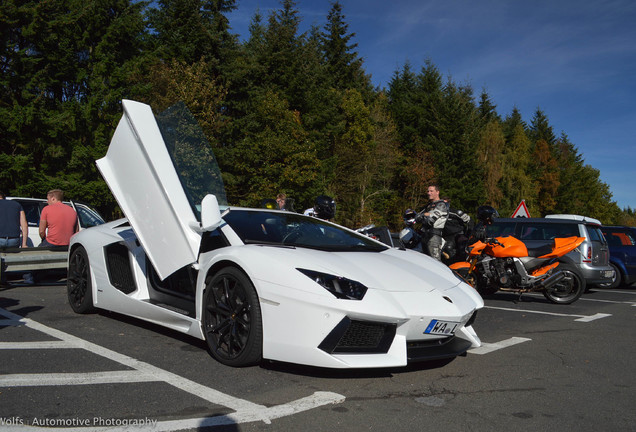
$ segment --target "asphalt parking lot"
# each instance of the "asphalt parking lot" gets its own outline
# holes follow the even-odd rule
[[[485,345],[449,362],[416,364],[405,368],[385,370],[334,371],[265,361],[260,367],[234,369],[219,364],[210,357],[203,342],[156,326],[108,312],[83,316],[74,314],[66,302],[64,284],[26,287],[16,284],[0,292],[0,430],[48,430],[52,427],[74,430],[184,430],[273,431],[284,430],[411,431],[415,430],[488,431],[528,430],[631,431],[636,427],[636,414],[632,406],[636,396],[633,335],[636,311],[636,289],[592,290],[571,306],[548,303],[542,296],[496,294],[488,299],[474,327]]]

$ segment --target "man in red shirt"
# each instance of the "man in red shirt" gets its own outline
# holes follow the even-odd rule
[[[71,236],[78,230],[77,215],[73,208],[63,203],[63,190],[55,189],[47,192],[47,199],[48,205],[44,207],[40,215],[39,234],[42,239],[40,246],[65,246],[69,245]]]

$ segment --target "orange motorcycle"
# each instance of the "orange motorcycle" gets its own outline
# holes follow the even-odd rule
[[[571,304],[581,296],[585,289],[585,280],[577,269],[570,264],[558,261],[560,258],[578,247],[585,239],[580,237],[554,238],[552,244],[529,250],[523,242],[512,236],[506,237],[486,238],[473,244],[469,252],[468,261],[457,262],[450,266],[458,275],[484,295],[493,294],[498,291],[521,293],[541,291],[547,299],[554,303]]]

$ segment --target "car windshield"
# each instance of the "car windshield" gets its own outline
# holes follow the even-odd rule
[[[232,209],[222,217],[245,244],[265,244],[269,245],[303,247],[327,251],[357,251],[380,252],[389,248],[374,241],[363,235],[355,233],[317,218],[302,215],[291,212],[238,209]]]
[[[87,228],[99,225],[106,223],[101,216],[95,211],[86,207],[76,204],[75,208],[82,228]]]

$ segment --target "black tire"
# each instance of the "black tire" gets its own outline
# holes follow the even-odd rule
[[[86,251],[82,246],[73,249],[69,258],[69,262],[67,280],[67,293],[69,303],[74,312],[81,314],[86,314],[96,312],[93,303],[91,278],[89,260]]]
[[[472,286],[473,284],[474,286],[474,281],[472,277],[470,277],[469,273],[469,269],[466,267],[460,267],[462,268],[452,269],[457,275],[465,281]]]
[[[262,360],[262,343],[263,339],[261,311],[257,293],[249,278],[241,271],[234,267],[225,267],[206,281],[206,288],[203,301],[203,328],[206,340],[212,356],[221,363],[235,367],[242,367],[257,364]]]
[[[549,288],[543,291],[545,297],[551,302],[559,304],[570,304],[578,300],[585,291],[586,285],[586,281],[575,267],[569,264],[561,263],[556,270],[565,273],[565,278],[560,281]]]
[[[491,285],[487,285],[483,286],[477,283],[477,276],[474,272],[469,274],[469,268],[465,267],[454,270],[456,274],[460,276],[463,280],[477,290],[478,293],[482,296],[488,296],[493,294],[497,292],[498,288]]]
[[[618,267],[611,263],[609,263],[613,270],[615,275],[611,282],[597,285],[602,288],[607,288],[611,289],[616,288],[622,285],[623,282],[621,273]]]
[[[498,290],[497,286],[487,285],[485,286],[478,286],[477,289],[480,295],[485,296],[489,296],[495,294]]]

